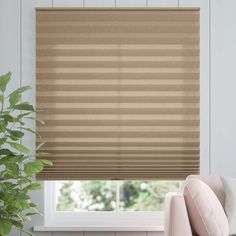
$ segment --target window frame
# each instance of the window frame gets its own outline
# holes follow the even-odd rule
[[[76,226],[93,228],[98,227],[145,227],[147,231],[149,229],[153,229],[153,227],[162,226],[164,225],[164,211],[140,211],[132,212],[112,211],[108,211],[98,212],[94,211],[88,212],[60,212],[56,211],[56,181],[44,181],[44,226],[48,227],[59,226]]]

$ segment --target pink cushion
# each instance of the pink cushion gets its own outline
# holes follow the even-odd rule
[[[229,227],[227,218],[223,208],[220,202],[214,193],[209,186],[202,181],[198,179],[193,178],[187,180],[184,189],[184,195],[191,224],[194,231],[200,236],[229,236]]]
[[[222,182],[220,176],[207,176],[193,175],[189,175],[186,180],[192,179],[193,178],[201,180],[209,186],[213,191],[221,203],[224,209],[225,203],[225,198],[224,187]]]

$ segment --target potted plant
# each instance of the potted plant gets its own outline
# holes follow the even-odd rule
[[[42,156],[46,153],[38,152],[43,143],[40,144],[33,153],[25,144],[24,146],[21,141],[27,131],[35,135],[35,131],[31,129],[27,126],[27,120],[35,120],[35,109],[28,101],[22,101],[22,93],[23,93],[31,88],[28,86],[23,86],[8,94],[6,94],[6,89],[12,76],[10,72],[1,76],[0,77],[0,236],[6,235],[15,227],[22,231],[32,235],[32,233],[24,231],[24,223],[30,219],[30,216],[38,213],[36,204],[31,201],[29,194],[30,191],[40,189],[41,185],[35,179],[35,174],[41,171],[45,165],[51,165],[50,161],[43,159],[35,159],[35,156]]]

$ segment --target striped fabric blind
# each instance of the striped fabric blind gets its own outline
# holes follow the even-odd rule
[[[37,130],[46,142],[43,151],[50,153],[49,159],[53,160],[54,166],[45,168],[37,177],[41,180],[121,179],[181,179],[190,174],[197,174],[199,170],[199,9],[37,9],[37,108],[45,111],[38,114],[38,118],[45,121],[46,125],[37,124]]]

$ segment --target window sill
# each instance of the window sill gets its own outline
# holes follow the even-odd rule
[[[94,226],[86,227],[80,226],[82,227],[72,226],[35,226],[33,230],[37,232],[42,231],[62,231],[66,232],[73,231],[104,231],[116,231],[114,232],[121,231],[146,231],[144,232],[151,231],[155,231],[162,232],[164,231],[164,227],[162,226],[149,226],[145,227],[135,226],[126,227],[128,226],[123,227],[113,226]]]

